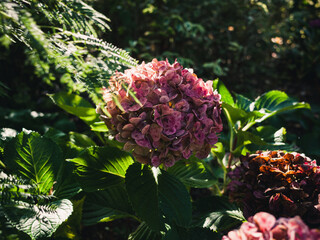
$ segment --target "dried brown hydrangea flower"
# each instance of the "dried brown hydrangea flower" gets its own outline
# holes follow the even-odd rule
[[[269,151],[265,152],[259,151],[255,154],[249,155],[241,157],[241,164],[228,174],[232,181],[228,186],[227,192],[231,200],[238,202],[243,207],[244,215],[247,217],[251,216],[258,212],[263,211],[272,213],[277,217],[292,217],[298,215],[310,226],[320,226],[320,168],[315,161],[299,153],[288,153],[281,151]]]

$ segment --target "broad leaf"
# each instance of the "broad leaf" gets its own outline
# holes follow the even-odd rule
[[[282,92],[277,90],[274,90],[267,92],[262,95],[256,99],[254,104],[256,109],[259,110],[264,108],[270,111],[275,111],[288,105],[289,104],[291,105],[293,102],[293,100],[289,98],[287,94],[284,92]]]
[[[196,159],[198,160],[195,159],[191,160],[181,160],[177,162],[174,166],[169,168],[168,171],[169,173],[177,178],[183,183],[187,186],[199,188],[206,188],[212,186],[217,180],[205,166],[205,165],[202,160]]]
[[[28,234],[32,239],[37,239],[41,238],[50,237],[54,233],[61,223],[65,221],[71,214],[73,210],[72,202],[67,199],[63,199],[52,202],[47,205],[31,205],[20,202],[20,203],[11,206],[7,206],[3,208],[6,217],[10,222],[14,226],[19,230],[24,232]]]
[[[257,111],[249,112],[247,112],[239,108],[231,106],[231,105],[224,102],[223,101],[222,106],[223,110],[226,111],[227,116],[228,114],[227,118],[230,118],[232,125],[235,125],[237,121],[241,121],[239,122],[244,123],[248,121],[249,120],[253,120],[257,118],[265,116],[264,115],[264,114]]]
[[[237,140],[239,145],[246,145],[250,144],[265,145],[267,144],[261,137],[250,132],[238,131],[238,135],[237,133],[238,138]]]
[[[53,193],[55,196],[61,199],[64,198],[70,199],[71,198],[81,191],[80,185],[76,179],[76,177],[73,173],[74,165],[69,162],[64,161],[62,166],[57,177],[56,183],[54,184]]]
[[[99,222],[106,222],[125,217],[134,217],[134,213],[128,198],[124,185],[118,183],[118,185],[110,187],[102,191],[99,191],[88,194],[85,200],[83,214],[83,225],[93,225]]]
[[[188,227],[191,222],[192,214],[192,208],[190,196],[184,185],[176,178],[165,171],[161,171],[161,173],[158,177],[158,185],[160,204],[160,208],[168,220],[169,224],[171,219],[179,226]]]
[[[92,131],[101,132],[107,132],[108,130],[107,126],[106,126],[105,122],[101,121],[97,122],[94,122],[94,123],[90,125]]]
[[[162,239],[160,233],[156,232],[151,229],[150,228],[145,222],[142,222],[135,231],[136,232],[131,233],[128,239],[129,240],[158,240]]]
[[[174,225],[172,226],[168,226],[168,232],[163,236],[162,240],[200,240],[198,239],[205,240],[221,240],[222,235],[207,228],[194,227],[188,228],[179,227]]]
[[[217,142],[211,150],[211,151],[220,161],[224,158],[225,154],[225,150],[223,144],[221,142]]]
[[[221,96],[221,101],[226,103],[230,105],[234,105],[234,101],[232,96],[231,94],[223,83],[223,82],[218,79],[217,79],[213,81],[213,88],[216,89]]]
[[[74,200],[72,201],[73,207],[73,211],[72,213],[67,220],[62,223],[54,234],[54,239],[78,239],[78,235],[79,237],[81,233],[82,223],[82,217],[83,205],[85,197],[81,198],[83,199],[78,200]]]
[[[161,211],[159,207],[159,198],[158,185],[152,171],[149,166],[138,163],[134,163],[127,170],[125,183],[129,198],[132,205],[139,218],[146,222],[151,229],[158,232],[164,230],[164,224],[162,215]]]
[[[155,168],[150,169],[150,166],[142,166],[138,162],[129,167],[126,176],[126,186],[129,198],[135,211],[140,218],[147,223],[150,228],[156,231],[164,231],[164,222],[168,224],[174,223],[181,226],[189,226],[191,219],[191,206],[190,197],[184,185],[177,179],[166,171]]]
[[[223,231],[230,228],[235,226],[241,224],[241,222],[246,221],[242,213],[242,211],[228,201],[228,199],[224,197],[212,196],[210,197],[201,199],[194,203],[194,218],[193,225],[199,227],[208,228],[214,231]]]
[[[274,90],[266,93],[257,98],[254,104],[256,109],[265,114],[265,115],[260,118],[255,120],[255,122],[261,122],[270,117],[283,112],[301,108],[305,108],[310,109],[310,105],[306,103],[302,102],[297,102],[294,100],[288,97],[286,93],[279,91]]]
[[[255,133],[255,134],[260,136],[263,140],[269,143],[284,143],[286,139],[285,137],[286,135],[286,129],[284,128],[277,129],[271,126],[260,126],[256,128]]]
[[[277,129],[271,126],[260,126],[255,129],[254,134],[259,136],[267,143],[264,145],[253,144],[247,147],[250,151],[263,150],[280,150],[278,149],[289,151],[296,151],[298,150],[296,145],[294,144],[287,144],[285,143],[286,139],[286,129],[284,128]]]
[[[82,152],[78,157],[68,160],[75,165],[75,172],[82,187],[86,191],[92,191],[104,189],[111,186],[124,182],[124,180],[127,168],[133,163],[132,157],[127,153],[120,150],[116,148],[110,147],[91,147]]]
[[[49,95],[53,102],[65,111],[78,117],[89,125],[99,121],[99,119],[98,115],[95,110],[90,103],[81,97],[77,95],[64,92],[63,92],[58,93]]]
[[[236,104],[235,104],[237,108],[239,108],[247,112],[252,111],[254,107],[253,102],[249,99],[245,97],[244,96],[239,94],[235,94],[236,98]]]
[[[70,143],[75,146],[85,148],[93,146],[97,145],[96,144],[91,138],[84,134],[82,134],[74,132],[69,132],[69,135]]]
[[[45,137],[41,137],[38,133],[33,132],[28,134],[21,132],[18,136],[8,142],[5,149],[5,153],[4,162],[11,171],[16,174],[31,180],[38,185],[39,192],[46,194],[51,189],[63,162],[61,149],[53,141]]]

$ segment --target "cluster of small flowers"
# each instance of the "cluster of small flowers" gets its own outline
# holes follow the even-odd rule
[[[315,161],[298,153],[288,153],[281,151],[268,151],[266,152],[258,151],[257,154],[248,155],[241,158],[241,164],[229,173],[231,180],[227,190],[231,200],[243,205],[244,216],[248,217],[258,212],[263,211],[272,213],[277,217],[292,217],[298,215],[310,226],[319,226],[320,222],[320,168]]]
[[[117,140],[125,143],[124,150],[132,152],[138,162],[158,166],[163,163],[168,168],[181,159],[188,159],[193,153],[199,158],[207,157],[211,148],[218,140],[217,133],[222,131],[220,95],[212,87],[212,81],[205,82],[199,78],[190,70],[184,69],[177,61],[172,65],[167,61],[159,61],[155,59],[147,64],[143,63],[135,68],[129,69],[122,73],[118,73],[109,82],[110,86],[102,91],[106,106],[98,106],[97,111]],[[140,102],[136,101],[130,94],[130,90]]]
[[[320,230],[314,229],[310,230],[308,226],[301,220],[299,216],[292,218],[281,218],[277,219],[272,215],[268,213],[264,212],[260,212],[249,218],[248,222],[243,223],[239,229],[231,231],[226,235],[228,236],[223,236],[222,240],[282,240],[316,240],[320,239]]]

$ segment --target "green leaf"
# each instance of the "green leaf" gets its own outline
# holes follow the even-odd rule
[[[151,229],[158,232],[164,230],[164,224],[162,215],[161,211],[159,207],[159,197],[158,186],[155,178],[149,166],[138,163],[134,163],[127,170],[125,182],[130,202],[131,202],[133,207],[139,218],[146,222]]]
[[[17,205],[7,206],[3,208],[6,217],[11,224],[17,228],[17,229],[26,233],[33,239],[37,239],[41,238],[50,237],[54,233],[61,223],[62,223],[72,214],[73,208],[71,201],[67,199],[63,199],[52,202],[47,205],[35,205],[31,206],[27,204],[21,202]]]
[[[37,133],[33,132],[28,134],[21,132],[18,136],[9,141],[5,148],[4,162],[11,171],[16,174],[31,180],[38,185],[39,192],[46,194],[51,189],[63,162],[62,153],[58,145],[48,138],[42,137]]]
[[[213,81],[213,88],[216,89],[221,96],[221,101],[228,104],[232,106],[234,105],[234,101],[232,96],[231,94],[221,80],[217,79]]]
[[[128,240],[160,240],[161,238],[161,237],[160,233],[156,232],[151,229],[150,228],[145,222],[142,222],[134,232],[130,234]]]
[[[124,180],[127,168],[133,163],[132,157],[127,153],[120,150],[116,148],[110,147],[91,147],[82,152],[78,157],[68,160],[75,165],[75,172],[77,176],[82,188],[86,191],[93,191],[98,190],[105,189],[110,186],[118,184],[124,182]]]
[[[169,168],[168,171],[169,173],[177,178],[184,184],[187,186],[198,188],[206,188],[211,186],[216,183],[217,179],[209,172],[202,161],[197,159],[198,160],[181,160],[177,162],[174,166]]]
[[[267,144],[263,145],[252,144],[247,148],[251,151],[262,150],[280,150],[278,149],[289,151],[296,151],[298,150],[296,146],[294,144],[290,144],[290,145],[285,143],[286,139],[286,129],[284,128],[277,129],[271,126],[260,126],[255,129],[254,134],[255,134],[261,137],[266,143]]]
[[[272,126],[260,126],[256,128],[255,133],[255,134],[260,136],[263,140],[269,143],[284,143],[286,139],[285,140],[286,133],[286,129],[284,128],[277,129]]]
[[[270,117],[283,112],[301,108],[305,108],[310,109],[310,105],[306,103],[302,102],[297,102],[293,99],[288,97],[286,93],[280,91],[274,90],[266,93],[257,98],[254,104],[256,109],[263,113],[267,112],[267,114],[259,119],[255,120],[257,122],[261,122]]]
[[[199,227],[208,228],[214,231],[223,231],[230,228],[235,226],[241,224],[241,222],[246,221],[243,215],[241,210],[234,205],[230,203],[226,197],[211,196],[206,198],[201,199],[194,203],[194,219],[193,224],[195,227]]]
[[[158,185],[160,201],[160,207],[165,216],[171,220],[172,219],[178,226],[188,227],[191,221],[192,215],[192,208],[190,196],[187,190],[183,184],[176,178],[165,171],[161,171],[161,173],[158,177],[158,181],[159,185]]]
[[[49,95],[53,102],[65,111],[78,117],[89,125],[90,125],[98,121],[99,121],[99,119],[98,115],[95,110],[90,103],[81,97],[77,95],[64,92],[60,92],[58,93]]]
[[[94,122],[94,123],[90,125],[90,127],[92,131],[101,132],[107,132],[108,130],[107,126],[106,126],[105,122],[101,121],[99,122]]]
[[[185,228],[176,226],[172,225],[174,226],[168,226],[168,232],[166,232],[162,239],[163,240],[200,240],[198,239],[205,240],[221,240],[222,236],[216,232],[214,232],[211,230],[207,228],[203,228],[197,227]]]
[[[73,173],[74,167],[72,163],[64,161],[60,171],[56,179],[56,184],[55,182],[53,190],[54,188],[53,194],[57,197],[61,199],[64,198],[70,199],[71,198],[81,191],[81,189],[76,177]]]
[[[136,163],[129,167],[126,176],[126,186],[129,198],[135,211],[140,218],[148,224],[149,227],[155,231],[164,231],[164,221],[168,224],[173,223],[173,222],[180,226],[189,226],[191,219],[191,206],[190,197],[184,185],[177,179],[166,171],[155,168],[151,168],[148,166],[142,166],[138,163]]]
[[[237,121],[244,122],[248,120],[248,119],[253,116],[249,113],[239,108],[233,106],[225,102],[222,102],[222,107],[223,109],[230,118],[232,125],[235,125]]]
[[[82,134],[74,132],[69,132],[69,135],[70,143],[75,146],[83,148],[92,147],[90,146],[95,146],[96,144],[91,138],[84,134]]]
[[[86,199],[83,197],[82,199],[78,200],[72,200],[73,208],[74,209],[72,213],[66,221],[62,223],[54,234],[54,239],[58,239],[62,238],[69,239],[78,239],[81,234],[82,222],[82,215],[84,199]]]
[[[247,112],[254,110],[251,108],[254,107],[253,102],[249,99],[245,97],[244,96],[239,94],[235,94],[236,98],[236,104],[235,104],[237,108],[239,108]]]
[[[221,142],[217,142],[214,146],[215,147],[211,148],[211,152],[220,160],[220,163],[223,158],[224,158],[225,154],[225,150],[223,144]]]
[[[258,110],[263,109],[261,108],[267,109],[270,111],[275,111],[285,106],[289,103],[290,104],[294,101],[292,100],[291,100],[285,92],[282,92],[277,90],[273,90],[263,94],[263,95],[257,98],[254,104],[255,104],[255,108]]]
[[[99,222],[105,222],[112,221],[119,218],[128,217],[134,217],[134,213],[132,209],[131,205],[128,199],[127,193],[124,185],[120,184],[107,188],[103,191],[99,191],[88,194],[85,200],[84,208],[83,213],[83,225],[93,225]]]
[[[252,143],[254,144],[261,145],[265,145],[267,144],[261,137],[250,132],[238,131],[237,138],[238,136],[237,142],[238,140],[238,145],[247,145]]]

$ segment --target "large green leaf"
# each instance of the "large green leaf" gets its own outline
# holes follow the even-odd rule
[[[254,104],[256,109],[265,114],[264,115],[264,116],[255,120],[255,122],[261,122],[270,117],[283,112],[301,108],[305,108],[310,109],[310,105],[306,103],[302,102],[298,102],[293,99],[288,97],[286,93],[280,91],[274,90],[266,93],[257,98]]]
[[[259,136],[267,143],[263,145],[257,144],[252,144],[248,146],[249,151],[264,150],[280,150],[278,149],[289,151],[296,151],[298,150],[296,145],[294,144],[289,144],[285,143],[286,139],[286,129],[284,128],[277,129],[271,126],[260,126],[255,129],[254,134]]]
[[[175,226],[169,226],[168,232],[163,236],[162,240],[200,240],[198,239],[205,240],[221,240],[222,236],[222,235],[207,228],[203,228],[197,227],[186,228]]]
[[[256,118],[263,117],[264,115],[264,114],[257,111],[250,112],[246,112],[245,110],[235,107],[227,103],[223,102],[222,105],[223,110],[225,111],[228,116],[226,117],[231,120],[232,125],[235,125],[237,121],[241,121],[239,122],[244,123],[250,120],[255,120]]]
[[[15,204],[11,206],[5,206],[3,209],[6,217],[11,224],[17,228],[17,229],[26,233],[33,239],[37,239],[41,238],[50,237],[54,233],[61,223],[65,221],[71,214],[73,210],[72,202],[67,199],[61,199],[63,200],[58,200],[46,205],[31,205],[21,202]]]
[[[177,162],[174,166],[169,168],[168,171],[169,173],[177,178],[183,183],[187,186],[199,188],[206,188],[212,186],[217,180],[208,170],[202,160],[196,159],[192,159],[190,162],[190,158],[189,160],[181,160]]]
[[[131,233],[128,239],[129,240],[160,240],[161,238],[161,234],[152,230],[145,222],[142,222],[138,227],[135,232]]]
[[[126,186],[128,193],[128,195],[134,209],[139,217],[149,225],[155,231],[164,231],[164,222],[168,224],[174,223],[180,226],[188,227],[191,220],[191,206],[190,197],[184,185],[176,178],[165,171],[157,168],[151,168],[148,166],[142,166],[138,162],[129,167],[126,176]]]
[[[89,125],[99,121],[99,118],[97,113],[96,112],[95,108],[93,108],[91,104],[80,96],[77,95],[64,92],[60,92],[58,93],[49,95],[52,100],[56,104],[65,111],[78,117]]]
[[[160,207],[165,216],[169,219],[169,224],[171,219],[179,226],[188,227],[191,221],[192,215],[192,208],[190,196],[184,185],[176,178],[165,171],[161,171],[161,174],[158,175],[158,187],[160,199]]]
[[[87,135],[74,132],[69,132],[69,134],[70,144],[71,144],[78,147],[85,148],[93,146],[96,146],[96,143],[89,137]]]
[[[21,132],[18,136],[9,141],[5,148],[5,153],[4,162],[6,165],[14,174],[21,175],[26,178],[31,180],[38,185],[39,193],[43,193],[46,194],[52,188],[53,184],[56,180],[59,170],[63,162],[62,153],[58,145],[51,140],[45,137],[41,137],[38,133],[33,132],[28,134]]]
[[[251,108],[254,108],[253,102],[249,99],[245,97],[244,96],[239,94],[235,94],[236,98],[236,105],[235,103],[236,107],[237,107],[248,112],[254,110]]]
[[[216,89],[221,96],[221,101],[226,103],[232,106],[234,105],[234,101],[232,96],[231,94],[221,80],[217,79],[213,81],[213,88]]]
[[[159,207],[159,198],[158,185],[153,173],[149,166],[138,163],[134,163],[128,168],[125,181],[129,199],[133,207],[139,218],[146,222],[151,229],[155,231],[164,231],[164,224],[162,215],[161,211]]]
[[[115,219],[126,217],[134,217],[134,213],[132,209],[131,205],[128,199],[127,193],[123,184],[119,184],[108,188],[102,191],[93,192],[87,195],[84,205],[83,216],[83,225],[92,225],[98,222],[104,222],[111,221]]]
[[[64,161],[62,166],[57,177],[56,184],[55,182],[53,190],[54,188],[53,194],[57,197],[61,199],[64,198],[70,199],[71,198],[81,191],[80,185],[76,179],[76,177],[73,173],[74,165],[69,162]]]
[[[85,197],[81,198],[83,199],[77,200],[72,200],[73,207],[73,211],[66,221],[63,222],[55,232],[54,235],[54,239],[72,239],[77,240],[81,234],[83,209],[83,205]]]
[[[107,132],[108,130],[107,126],[106,126],[105,122],[101,121],[99,122],[94,122],[94,123],[90,125],[92,131],[101,132]]]
[[[230,228],[235,226],[241,224],[241,222],[246,221],[243,215],[241,210],[234,205],[229,202],[227,198],[223,197],[213,196],[208,197],[200,199],[200,200],[194,203],[194,214],[193,225],[199,227],[208,228],[215,231],[223,231]]]
[[[119,184],[124,182],[124,180],[127,168],[133,163],[132,157],[127,153],[122,151],[117,148],[111,147],[91,147],[82,152],[78,157],[67,160],[71,162],[75,165],[75,172],[77,176],[82,188],[86,191],[92,191],[104,189],[113,185]]]

